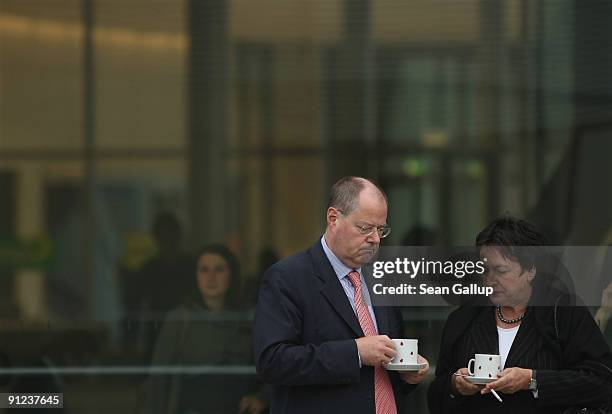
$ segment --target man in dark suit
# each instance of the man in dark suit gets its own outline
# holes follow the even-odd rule
[[[392,360],[396,353],[394,345],[390,338],[402,338],[401,315],[397,309],[371,306],[367,287],[360,268],[370,261],[377,252],[381,239],[389,235],[390,229],[387,225],[387,200],[384,192],[369,180],[356,177],[344,177],[333,186],[326,216],[327,226],[324,236],[308,249],[275,264],[265,274],[257,304],[254,327],[254,346],[257,370],[263,379],[274,386],[271,413],[358,413],[395,414],[401,401],[400,397],[413,389],[426,375],[428,366],[420,371],[399,373],[385,370],[384,365]],[[428,362],[419,355],[419,362]]]

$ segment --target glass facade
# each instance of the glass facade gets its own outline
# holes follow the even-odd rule
[[[236,412],[240,403],[264,409],[271,390],[256,378],[250,346],[253,310],[262,273],[273,262],[309,246],[323,234],[329,188],[340,176],[357,175],[375,179],[389,195],[390,245],[470,245],[488,221],[505,212],[532,220],[558,244],[606,245],[612,243],[611,155],[612,103],[612,7],[603,2],[585,3],[567,0],[450,1],[446,0],[259,0],[0,0],[0,347],[11,363],[0,369],[2,392],[64,392],[65,412]],[[235,306],[216,312],[198,296],[198,275],[213,264],[202,264],[201,247],[215,243],[224,245],[237,257]],[[449,309],[403,309],[407,335],[421,338],[422,352],[435,365],[441,330]],[[409,397],[415,412],[427,412],[424,384]]]

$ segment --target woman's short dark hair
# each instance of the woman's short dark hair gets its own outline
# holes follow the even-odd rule
[[[487,246],[497,246],[500,252],[505,258],[516,260],[520,263],[522,270],[529,270],[536,266],[543,246],[547,244],[546,237],[536,229],[534,225],[528,221],[510,216],[502,216],[495,219],[482,230],[476,237],[476,246],[480,247]]]
[[[202,255],[207,254],[214,254],[222,257],[227,262],[229,269],[230,281],[228,290],[226,294],[225,303],[225,307],[229,310],[238,308],[239,304],[239,296],[241,288],[241,284],[240,263],[238,257],[227,247],[221,244],[210,244],[199,250],[196,259],[196,273],[197,271],[197,263]]]

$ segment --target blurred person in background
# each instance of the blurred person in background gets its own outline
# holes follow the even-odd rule
[[[260,286],[261,285],[261,281],[266,270],[279,260],[279,257],[276,251],[272,247],[267,247],[260,251],[258,258],[258,269],[245,283],[243,294],[245,302],[246,303],[254,307],[256,304]]]
[[[153,368],[168,366],[198,367],[202,365],[224,367],[235,365],[252,365],[251,334],[250,322],[239,301],[240,285],[240,268],[238,259],[229,249],[221,245],[210,245],[201,250],[198,255],[192,294],[179,306],[168,315],[155,345],[152,362]],[[241,413],[258,414],[264,411],[267,405],[264,390],[254,377],[224,374],[207,375],[174,373],[167,375],[152,374],[147,382],[144,405],[145,413]]]
[[[477,237],[476,244],[481,260],[486,262],[484,284],[493,288],[493,294],[487,298],[479,297],[464,305],[449,315],[443,331],[435,379],[428,390],[428,403],[432,414],[455,413],[546,413],[601,412],[610,409],[609,400],[612,395],[612,356],[610,349],[587,308],[576,305],[571,292],[562,290],[557,283],[557,275],[549,272],[548,258],[540,249],[546,239],[528,222],[510,217],[501,217],[489,224]],[[468,381],[468,362],[476,353],[501,355],[501,372],[496,379],[483,386]],[[494,389],[503,400],[502,404],[490,393]]]
[[[192,258],[182,251],[182,238],[183,234],[181,226],[175,215],[171,213],[166,212],[156,215],[153,226],[153,234],[157,248],[157,254],[146,262],[141,270],[139,283],[135,286],[137,305],[145,307],[149,312],[165,314],[179,305],[192,286],[191,276],[192,272]]]
[[[123,295],[124,299],[124,306],[127,311],[126,317],[131,326],[137,327],[132,333],[128,333],[128,340],[137,340],[143,348],[143,357],[145,361],[150,360],[153,347],[163,320],[166,314],[177,307],[189,292],[193,292],[193,258],[182,251],[182,227],[174,214],[167,212],[156,214],[152,229],[157,251],[155,255],[143,264],[141,269],[132,274],[126,276]]]

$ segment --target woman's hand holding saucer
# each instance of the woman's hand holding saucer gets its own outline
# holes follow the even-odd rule
[[[452,376],[451,381],[451,385],[454,392],[464,396],[468,396],[473,395],[479,392],[483,388],[481,385],[477,385],[473,384],[465,379],[466,376],[470,376],[467,368],[461,368]]]

